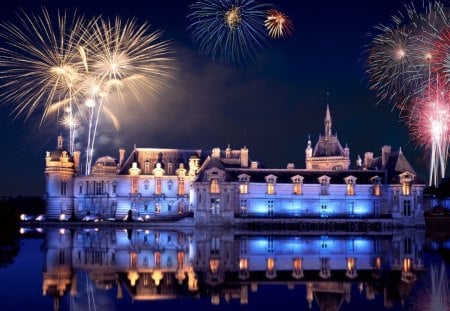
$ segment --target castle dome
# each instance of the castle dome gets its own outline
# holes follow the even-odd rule
[[[116,174],[119,162],[116,159],[109,156],[103,156],[99,158],[98,158],[95,163],[93,167],[92,173],[95,174]]]
[[[118,163],[119,163],[115,158],[108,156],[103,156],[99,158],[98,158],[95,163],[95,166],[99,165],[104,166],[110,166],[117,167]]]
[[[64,148],[63,144],[64,140],[62,136],[63,135],[59,135],[57,139],[57,147],[55,150],[51,151],[49,155],[50,157],[50,161],[60,161],[60,158],[64,155],[67,157],[69,162],[74,162],[73,160],[73,156],[70,154],[68,150]]]

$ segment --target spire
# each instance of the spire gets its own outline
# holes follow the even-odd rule
[[[328,140],[331,136],[332,131],[331,128],[332,124],[332,120],[329,108],[329,106],[327,103],[326,115],[324,120],[325,130],[325,139]]]

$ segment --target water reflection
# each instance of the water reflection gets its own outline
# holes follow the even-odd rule
[[[209,296],[213,305],[236,299],[243,305],[251,303],[249,293],[257,292],[259,286],[286,285],[288,289],[302,288],[303,297],[297,297],[311,307],[316,304],[321,310],[337,310],[344,304],[351,303],[356,284],[360,293],[364,293],[367,300],[372,301],[378,296],[382,298],[384,307],[388,308],[406,299],[417,280],[424,270],[422,250],[424,235],[423,231],[406,230],[389,234],[373,236],[286,235],[279,232],[239,232],[139,229],[116,230],[112,229],[45,229],[45,260],[42,285],[43,295],[53,296],[55,309],[60,308],[60,298],[68,294],[70,304],[77,305],[94,306],[101,297],[93,290],[98,289],[108,292],[114,292],[115,299],[123,299],[125,291],[133,300],[149,300],[172,299],[185,296],[200,297]],[[105,296],[102,302],[111,308],[115,303]]]

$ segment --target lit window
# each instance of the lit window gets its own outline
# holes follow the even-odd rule
[[[410,195],[411,189],[410,182],[406,180],[402,182],[402,194],[405,195]]]
[[[241,213],[242,215],[246,215],[247,213],[247,200],[241,200],[241,206],[240,204]]]
[[[183,177],[179,177],[178,180],[178,194],[179,196],[183,196],[185,193],[185,181]]]
[[[240,194],[247,194],[248,192],[248,183],[246,182],[241,182],[239,188]]]
[[[376,196],[380,196],[381,194],[381,185],[379,183],[375,183],[373,186],[373,195]]]
[[[132,193],[134,194],[138,193],[138,179],[136,178],[132,178],[131,183]]]
[[[218,259],[210,259],[209,266],[210,264],[210,271],[212,274],[216,274],[218,271],[220,264],[220,260]]]
[[[347,176],[349,177],[344,178],[344,180],[346,183],[346,194],[347,196],[351,196],[355,195],[355,188],[356,178],[352,176]]]
[[[216,198],[217,199],[211,199],[211,214],[215,215],[219,215],[220,213],[220,199]]]
[[[292,177],[291,179],[293,183],[293,194],[296,195],[301,195],[302,193],[302,189],[303,177],[297,175],[297,176]]]
[[[301,185],[299,182],[295,182],[293,185],[293,193],[296,195],[300,195],[302,194],[302,190]]]
[[[405,257],[403,260],[403,272],[411,272],[412,270],[412,265],[411,258]]]
[[[216,194],[220,193],[220,189],[219,180],[217,178],[213,178],[212,180],[211,178],[210,187],[210,193]]]
[[[156,177],[155,180],[155,193],[156,195],[160,195],[162,192],[162,178],[160,177]]]
[[[155,212],[156,214],[160,214],[161,210],[161,204],[158,202],[156,202],[155,205]]]
[[[272,195],[275,193],[275,184],[273,178],[269,178],[267,184],[267,194]]]

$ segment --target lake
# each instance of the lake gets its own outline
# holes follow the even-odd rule
[[[21,228],[17,236],[0,245],[1,256],[0,279],[0,310],[151,310],[159,309],[232,310],[236,309],[251,310],[385,310],[449,310],[450,237],[442,236],[432,239],[424,230],[404,229],[369,234],[353,233],[302,232],[259,230],[258,231],[162,227],[156,227],[128,228],[63,227],[39,228]]]

